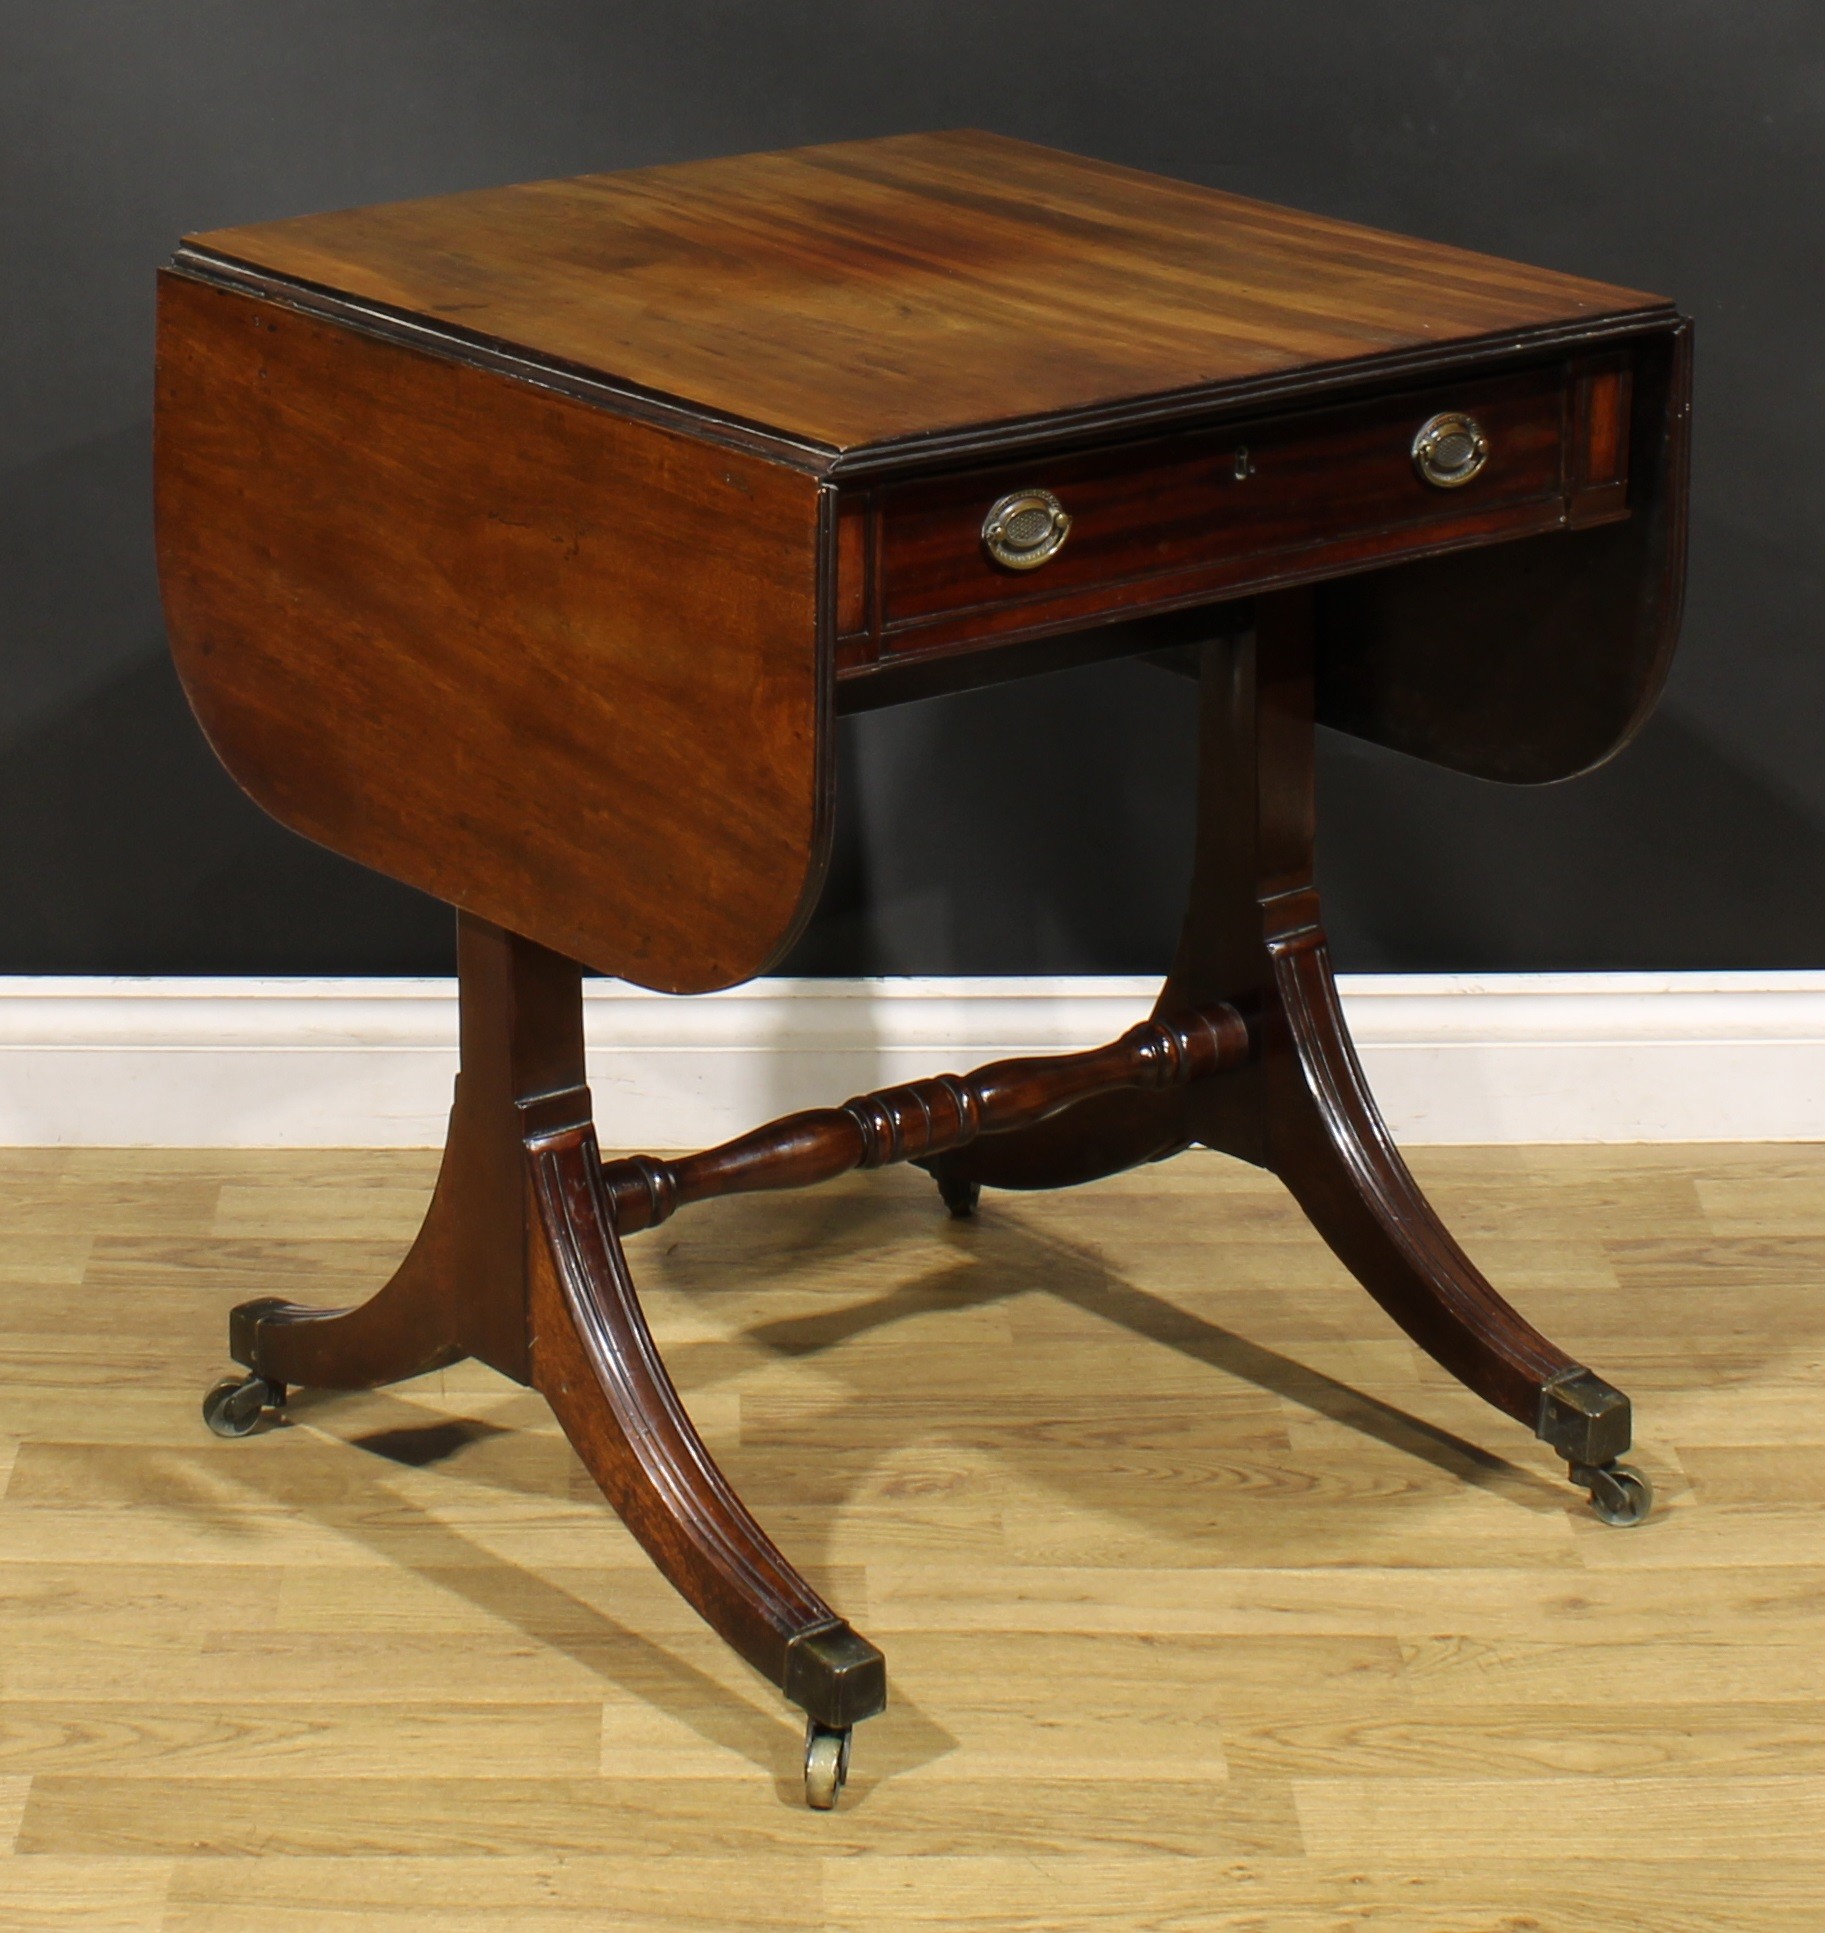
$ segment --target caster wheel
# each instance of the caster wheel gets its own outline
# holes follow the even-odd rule
[[[1634,1527],[1646,1519],[1652,1509],[1653,1493],[1649,1481],[1633,1467],[1617,1463],[1598,1467],[1573,1467],[1572,1479],[1589,1489],[1592,1511],[1606,1524],[1618,1527]]]
[[[941,1196],[953,1219],[968,1219],[974,1217],[980,1197],[981,1189],[979,1183],[941,1175],[936,1178]]]
[[[849,1766],[852,1728],[832,1729],[810,1719],[807,1725],[805,1756],[805,1793],[807,1806],[819,1810],[833,1810],[846,1780]]]
[[[285,1389],[258,1376],[249,1376],[226,1379],[213,1387],[203,1399],[202,1414],[207,1427],[217,1435],[230,1438],[245,1437],[257,1428],[267,1408],[282,1407]]]

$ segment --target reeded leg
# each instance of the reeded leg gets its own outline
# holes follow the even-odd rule
[[[458,921],[463,1063],[439,1185],[416,1244],[389,1284],[368,1302],[346,1311],[311,1310],[272,1300],[244,1304],[231,1317],[231,1350],[252,1374],[210,1393],[204,1415],[221,1434],[243,1435],[291,1384],[339,1388],[373,1386],[473,1354],[544,1394],[578,1455],[667,1578],[719,1634],[807,1712],[806,1793],[813,1806],[833,1806],[847,1769],[850,1727],[885,1707],[884,1658],[821,1601],[760,1530],[713,1461],[677,1397],[642,1314],[609,1209],[584,1080],[580,971],[574,963],[466,916]]]
[[[1373,1101],[1345,1025],[1322,933],[1315,927],[1269,941],[1276,996],[1268,1030],[1285,1042],[1263,1058],[1270,1162],[1334,1252],[1405,1331],[1465,1385],[1532,1429],[1579,1469],[1608,1465],[1629,1448],[1630,1414],[1627,1400],[1545,1338],[1500,1296],[1452,1237],[1411,1175]]]
[[[254,1375],[276,1384],[332,1389],[368,1388],[398,1381],[461,1359],[465,1352],[449,1333],[450,1265],[444,1225],[450,1218],[447,1190],[440,1188],[410,1252],[389,1282],[365,1303],[343,1309],[315,1309],[275,1298],[252,1301],[234,1308],[230,1317],[230,1355]]]
[[[461,1064],[444,1158],[427,1216],[408,1255],[388,1283],[366,1302],[344,1309],[316,1309],[269,1298],[242,1304],[230,1314],[230,1355],[251,1373],[237,1396],[222,1384],[205,1401],[205,1417],[220,1434],[241,1435],[259,1419],[259,1383],[274,1407],[283,1402],[287,1385],[347,1390],[384,1385],[475,1355],[519,1381],[527,1381],[522,1240],[522,1160],[515,1096],[569,1076],[581,1080],[581,1025],[576,966],[474,921],[459,921]]]
[[[483,1253],[464,1238],[465,1171],[475,1164],[466,1157],[477,1124],[465,1118],[460,1087],[448,1147],[430,1209],[409,1253],[386,1285],[364,1303],[341,1309],[307,1307],[276,1298],[255,1299],[231,1310],[228,1353],[250,1373],[215,1385],[204,1399],[203,1418],[217,1435],[242,1436],[257,1428],[266,1412],[284,1408],[289,1386],[335,1389],[372,1388],[405,1379],[458,1360],[470,1352],[460,1340],[467,1271]]]
[[[1338,1003],[1313,884],[1311,597],[1297,591],[1258,602],[1254,632],[1204,646],[1198,845],[1191,899],[1174,967],[1154,1011],[1165,1014],[1224,999],[1246,1016],[1256,1045],[1254,1062],[1223,1081],[1168,1091],[1131,1091],[1097,1097],[1031,1128],[963,1149],[935,1164],[943,1185],[1036,1188],[1072,1185],[1200,1142],[1276,1171],[1339,1258],[1410,1336],[1473,1391],[1527,1425],[1563,1456],[1605,1520],[1626,1524],[1645,1516],[1649,1493],[1639,1476],[1615,1465],[1631,1438],[1628,1400],[1541,1335],[1500,1296],[1452,1238],[1408,1171],[1366,1085]]]
[[[965,1178],[948,1176],[940,1169],[934,1170],[941,1197],[953,1220],[967,1220],[973,1218],[979,1205],[981,1188],[979,1182]]]
[[[1445,1228],[1401,1159],[1367,1087],[1338,1002],[1313,883],[1312,605],[1309,593],[1261,601],[1254,641],[1231,647],[1204,671],[1204,799],[1201,804],[1196,892],[1175,974],[1194,992],[1211,975],[1241,983],[1243,1007],[1256,1015],[1261,1049],[1251,1079],[1219,1094],[1191,1096],[1199,1139],[1259,1162],[1278,1173],[1332,1249],[1406,1333],[1469,1388],[1524,1424],[1560,1453],[1611,1521],[1636,1521],[1646,1510],[1643,1484],[1638,1515],[1603,1509],[1615,1461],[1630,1445],[1628,1400],[1544,1337],[1498,1294]]]
[[[727,1483],[682,1407],[645,1322],[613,1222],[585,1094],[555,1097],[528,1111],[529,1178],[536,1214],[530,1262],[532,1375],[586,1466],[661,1571],[725,1640],[829,1732],[844,1732],[886,1705],[883,1656],[830,1609],[779,1553]]]

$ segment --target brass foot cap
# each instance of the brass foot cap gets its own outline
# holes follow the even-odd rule
[[[258,1332],[262,1320],[276,1312],[294,1306],[282,1297],[265,1297],[238,1305],[231,1310],[229,1321],[229,1352],[231,1359],[259,1374],[258,1349]]]
[[[1541,1393],[1537,1435],[1570,1464],[1591,1467],[1609,1465],[1626,1452],[1631,1444],[1631,1407],[1627,1397],[1587,1369],[1576,1367],[1548,1380]]]
[[[800,1634],[789,1644],[783,1691],[821,1726],[841,1731],[884,1710],[886,1703],[885,1657],[877,1648],[841,1622]]]

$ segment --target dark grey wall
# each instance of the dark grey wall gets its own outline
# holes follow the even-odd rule
[[[0,971],[446,971],[451,953],[443,910],[308,846],[265,821],[212,765],[164,663],[147,502],[153,270],[182,230],[519,179],[940,125],[979,124],[1189,178],[1672,294],[1699,319],[1694,561],[1685,642],[1667,701],[1641,741],[1598,776],[1542,792],[1496,789],[1337,740],[1325,747],[1323,880],[1341,960],[1355,969],[1817,965],[1825,955],[1825,663],[1818,610],[1825,501],[1825,11],[1812,0],[1118,0],[991,7],[974,0],[292,0],[0,0],[0,490]],[[848,730],[843,838],[825,909],[796,963],[812,971],[1141,971],[1164,961],[1186,862],[1191,687],[1141,666],[1112,666],[867,718]]]

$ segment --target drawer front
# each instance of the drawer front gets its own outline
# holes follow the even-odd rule
[[[1592,412],[1593,376],[1558,365],[1106,449],[910,483],[882,490],[876,507],[874,607],[880,656],[956,645],[964,635],[1004,632],[1259,584],[1279,577],[1380,561],[1458,541],[1478,541],[1576,521],[1570,501],[1590,483],[1605,482],[1613,515],[1621,512],[1620,478],[1594,479],[1576,445]],[[997,562],[984,535],[985,518],[1001,500],[1044,493],[1070,518],[1063,544],[1028,569]],[[1469,448],[1444,425],[1445,483],[1428,481],[1415,454],[1416,435],[1440,416],[1467,416],[1487,447],[1479,467],[1462,483],[1449,480],[1449,465]],[[1028,533],[1044,524],[1029,511]]]

